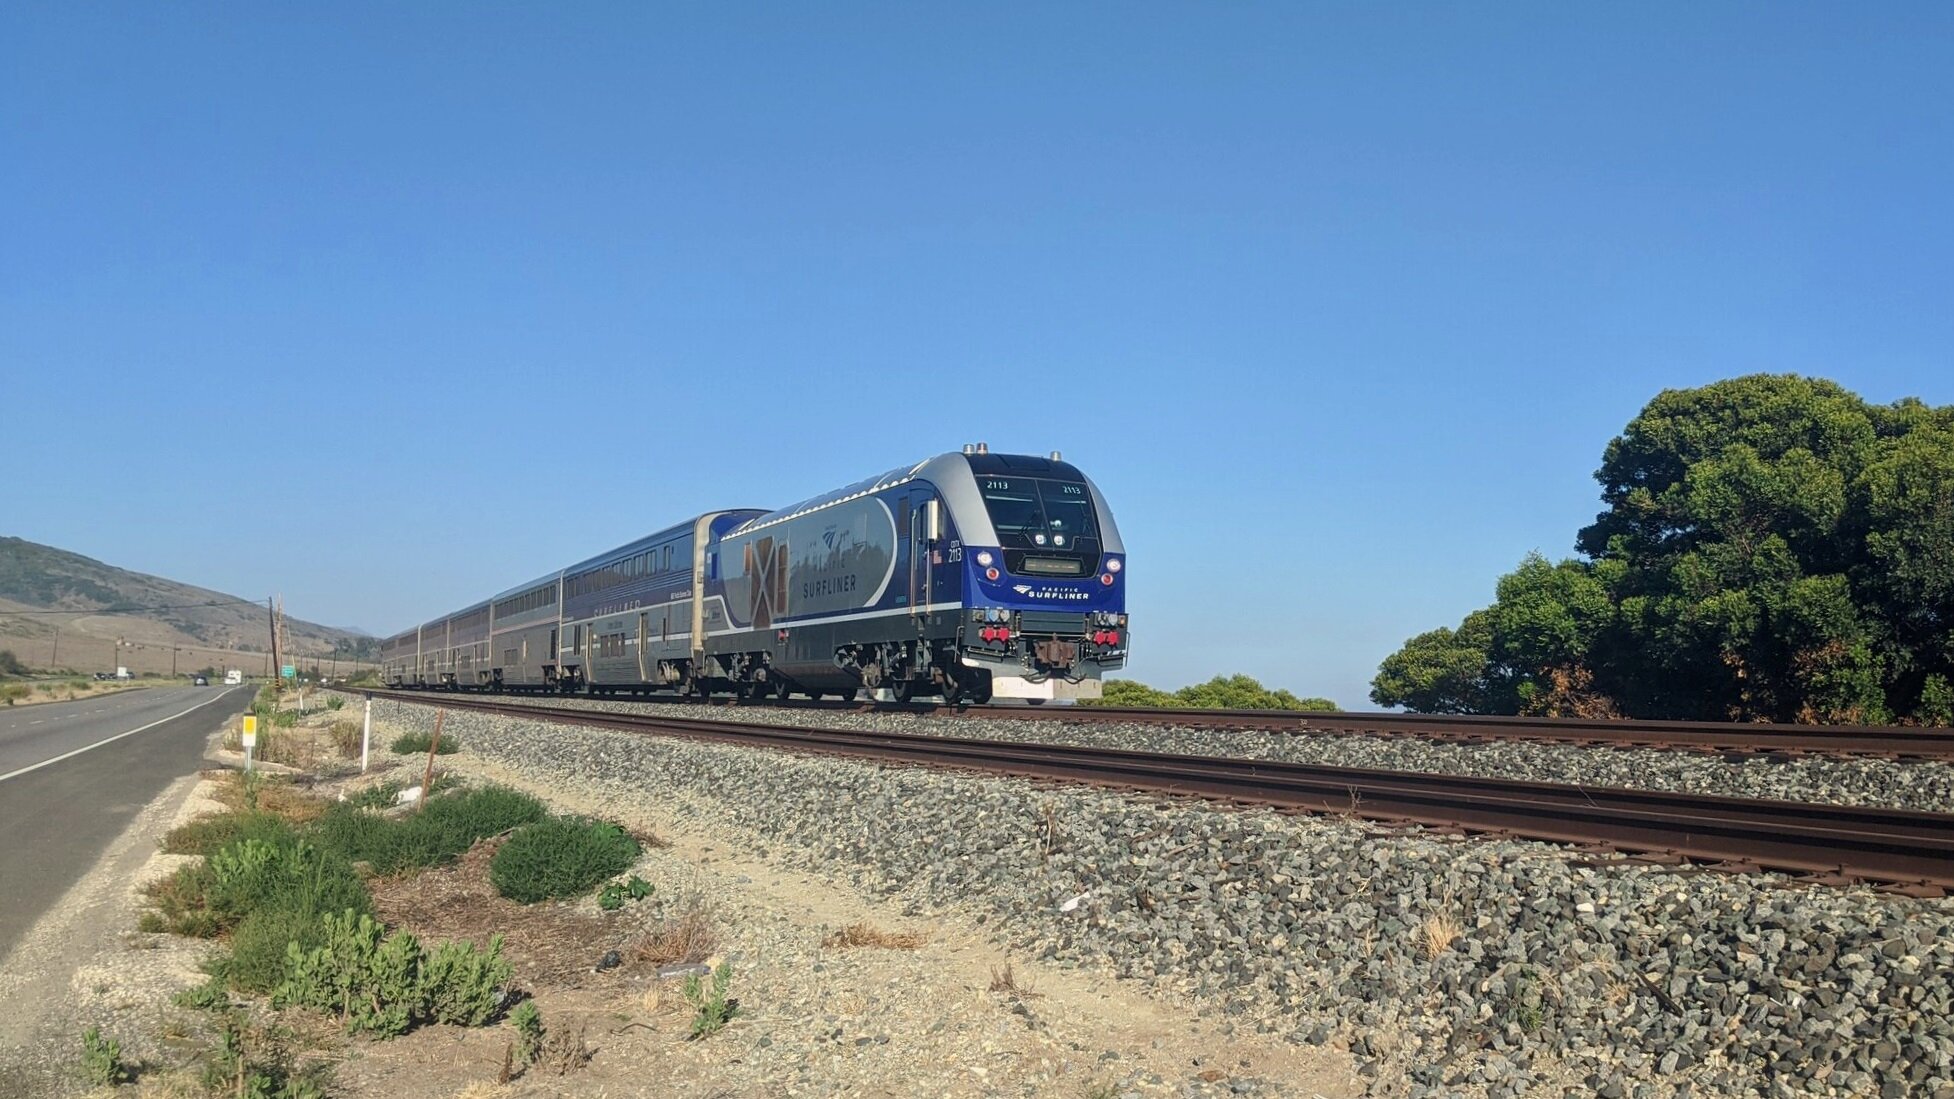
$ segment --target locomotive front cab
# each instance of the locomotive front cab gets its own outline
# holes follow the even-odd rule
[[[987,544],[964,545],[966,610],[959,643],[963,665],[988,673],[994,697],[1041,701],[1099,697],[1101,676],[1124,665],[1127,653],[1124,548],[1109,510],[1092,482],[1055,453],[1049,458],[995,454],[967,449],[977,504],[982,510]]]

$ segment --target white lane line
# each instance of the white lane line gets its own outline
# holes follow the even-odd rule
[[[128,731],[115,735],[55,757],[0,775],[0,782],[28,773],[157,726],[185,715],[219,700],[231,693],[227,690],[180,712]]]

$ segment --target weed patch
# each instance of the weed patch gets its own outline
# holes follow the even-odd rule
[[[907,950],[917,949],[927,941],[923,934],[912,932],[893,932],[885,931],[867,923],[854,923],[824,937],[823,946],[832,949],[842,949],[862,947]]]
[[[740,1011],[737,1001],[728,998],[732,971],[729,963],[722,962],[712,973],[709,984],[696,974],[687,977],[683,989],[684,998],[695,1010],[691,1032],[691,1039],[703,1038],[719,1031]]]
[[[490,879],[502,895],[523,903],[580,895],[629,868],[641,852],[638,842],[616,824],[573,817],[549,817],[519,829],[497,853],[490,866]]]
[[[285,820],[264,812],[233,812],[213,814],[197,818],[175,828],[165,835],[162,845],[163,851],[174,854],[209,855],[226,846],[247,838],[278,842],[290,835],[291,830]]]
[[[607,911],[615,911],[623,907],[627,902],[640,900],[650,896],[654,890],[653,886],[634,874],[625,882],[611,882],[600,891],[598,902],[600,909]]]
[[[717,938],[709,911],[703,903],[695,898],[676,916],[666,920],[631,947],[630,955],[635,962],[651,967],[702,962],[713,954],[717,947]]]
[[[396,738],[391,745],[391,751],[398,754],[428,753],[432,744],[432,737],[430,733],[407,733]],[[456,753],[461,747],[460,738],[451,734],[442,736],[439,745],[434,748],[434,754],[441,755]]]
[[[361,724],[357,722],[344,720],[335,720],[329,727],[335,750],[344,759],[357,759],[360,755],[364,736]]]
[[[83,1048],[82,1061],[83,1071],[90,1083],[100,1086],[114,1086],[127,1082],[133,1077],[122,1059],[121,1045],[115,1039],[104,1036],[98,1027],[90,1027],[83,1034],[81,1040]]]
[[[481,1026],[494,1016],[513,970],[501,954],[501,938],[493,936],[485,953],[466,943],[444,943],[429,955],[414,936],[402,931],[388,936],[372,917],[350,911],[323,919],[325,944],[310,950],[289,946],[286,978],[274,992],[273,1006],[302,1006],[333,1013],[354,1033],[371,1033],[384,1037],[400,1034],[416,1024],[428,1021]]]
[[[524,1000],[512,1013],[511,1022],[517,1033],[515,1060],[520,1065],[526,1066],[534,1062],[541,1051],[544,1031],[540,1018],[540,1013],[533,1000]]]
[[[366,861],[377,874],[389,875],[412,869],[445,864],[479,841],[544,818],[544,808],[539,800],[508,788],[491,786],[429,798],[421,811],[400,817],[385,817],[361,808],[352,801],[331,806],[314,827],[321,841],[354,861]]]
[[[263,815],[249,819],[250,834],[229,840],[211,852],[202,863],[184,867],[149,889],[162,928],[180,934],[207,938],[234,931],[231,957],[222,964],[226,976],[241,988],[260,991],[277,982],[287,941],[316,942],[318,917],[350,909],[363,913],[372,912],[371,898],[349,862],[342,856],[300,836],[288,823]]]

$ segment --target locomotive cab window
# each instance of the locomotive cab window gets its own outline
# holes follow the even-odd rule
[[[1068,543],[1077,538],[1095,536],[1096,530],[1090,494],[1084,483],[1011,476],[978,476],[977,481],[994,526],[1001,537],[1017,536],[1028,540],[1041,533],[1050,539],[1061,537]]]

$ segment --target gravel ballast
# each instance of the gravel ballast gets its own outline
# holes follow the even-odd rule
[[[1274,760],[1307,764],[1435,773],[1700,794],[1946,812],[1954,803],[1954,762],[1716,754],[1651,749],[1597,748],[1513,741],[1471,744],[1357,734],[1297,734],[1202,729],[1116,722],[1071,722],[1047,719],[946,718],[894,713],[864,713],[743,706],[735,708],[658,703],[649,710],[678,717],[1031,742]],[[606,700],[549,699],[549,705],[645,713],[647,704]]]
[[[1676,1094],[1954,1096],[1954,904],[1784,883],[1776,878],[1681,872],[1633,865],[1580,866],[1573,852],[1545,845],[1384,833],[1362,822],[1237,811],[1081,789],[671,740],[454,711],[445,723],[471,753],[547,783],[637,800],[750,833],[766,856],[810,863],[876,897],[899,899],[917,914],[957,913],[988,926],[1003,945],[1036,957],[1100,966],[1172,991],[1194,995],[1231,1025],[1350,1047],[1378,1094],[1671,1096]],[[374,716],[404,731],[431,728],[432,708],[377,700]],[[1375,740],[1378,749],[1437,747]]]

